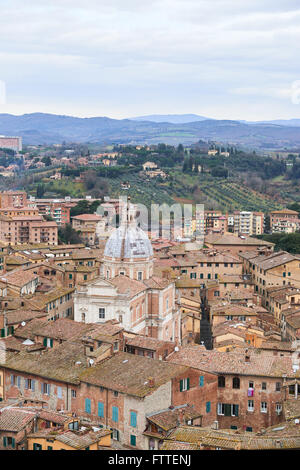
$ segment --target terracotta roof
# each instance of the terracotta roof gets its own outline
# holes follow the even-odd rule
[[[169,362],[180,364],[206,371],[221,374],[272,377],[280,377],[284,374],[290,377],[296,377],[300,376],[300,371],[293,373],[292,362],[292,358],[288,356],[282,357],[264,354],[262,355],[259,350],[251,349],[248,350],[249,361],[245,361],[246,352],[223,352],[212,350],[203,351],[197,346],[186,346],[177,352],[173,352],[168,358]]]
[[[269,242],[255,238],[251,237],[246,237],[242,238],[232,234],[225,234],[221,236],[219,235],[210,234],[205,236],[204,242],[215,245],[243,245],[248,246],[246,245],[261,246],[268,246],[272,247],[276,244]]]
[[[179,374],[183,373],[189,369],[184,366],[180,366],[162,361],[136,355],[120,352],[107,360],[88,369],[81,374],[81,381],[114,390],[130,395],[142,397],[152,393],[162,385],[168,382]],[[150,378],[154,379],[154,386],[151,387]]]
[[[151,422],[163,429],[164,431],[168,431],[175,428],[178,424],[181,415],[182,415],[182,419],[186,420],[191,420],[197,418],[201,416],[201,414],[189,404],[184,404],[186,405],[182,405],[168,408],[168,409],[146,415],[147,419]]]
[[[46,429],[44,430],[38,431],[35,433],[28,434],[27,438],[41,438],[52,439],[58,441],[75,449],[84,449],[101,440],[102,437],[109,435],[113,432],[108,429],[102,429],[96,432],[91,431],[87,432],[74,432],[70,430],[60,431],[54,431],[50,429]]]
[[[17,408],[9,407],[1,410],[0,415],[0,432],[6,431],[11,432],[18,432],[22,430],[29,423],[34,420],[36,416],[36,412],[30,411],[26,409]]]
[[[117,289],[120,294],[127,294],[131,297],[133,297],[144,291],[146,291],[147,288],[143,282],[137,280],[131,279],[127,276],[123,275],[120,275],[110,280],[111,284],[113,284]]]
[[[35,311],[31,310],[11,310],[6,312],[7,325],[11,325],[18,324],[24,321],[27,322],[35,318],[42,318],[47,316],[46,312]]]
[[[72,219],[86,221],[97,221],[102,220],[103,217],[99,215],[95,214],[80,214],[82,215],[73,216]]]
[[[84,347],[85,346],[77,342],[72,343],[67,341],[62,344],[44,351],[41,355],[37,355],[25,352],[15,353],[6,353],[5,361],[1,363],[2,367],[9,369],[55,380],[67,383],[78,384],[80,375],[87,367],[87,362]]]
[[[140,335],[135,336],[137,337],[130,338],[126,340],[126,344],[128,345],[150,350],[157,350],[165,346],[166,347],[173,345],[175,348],[175,343],[169,341],[165,341],[154,338],[149,337]]]
[[[28,271],[21,269],[22,270],[18,270],[12,271],[2,276],[1,276],[0,280],[9,284],[13,286],[22,287],[38,278],[38,276]]]

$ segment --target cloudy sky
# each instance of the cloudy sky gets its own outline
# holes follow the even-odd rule
[[[195,113],[215,118],[246,119],[254,120],[284,118],[300,118],[300,0],[29,0],[1,0],[0,24],[0,112],[19,114],[33,112],[46,112],[84,116],[106,116],[118,118],[157,113]]]

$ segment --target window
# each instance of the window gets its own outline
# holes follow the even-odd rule
[[[215,297],[219,297],[220,296],[220,292],[218,291],[214,291],[214,295]]]
[[[142,272],[138,272],[138,280],[141,281],[143,277],[143,273]]]
[[[196,273],[190,273],[190,278],[192,279],[196,279]]]
[[[35,443],[33,445],[33,450],[42,450],[42,445]]]
[[[42,383],[41,386],[41,390],[42,394],[50,395],[50,384],[46,383]]]
[[[276,382],[275,389],[275,391],[280,391],[281,389],[281,383],[280,382]]]
[[[14,449],[15,447],[15,439],[11,437],[3,437],[3,446],[6,447],[10,447]]]
[[[113,439],[119,441],[119,431],[115,429],[112,429],[113,432],[112,437]]]
[[[207,402],[206,403],[206,413],[210,413],[211,409],[211,402],[209,401]]]
[[[254,401],[252,400],[248,400],[248,411],[252,411],[250,412],[254,411]]]
[[[114,397],[118,397],[118,391],[114,391],[113,393]]]
[[[252,432],[252,427],[247,426],[246,428],[246,432]]]
[[[232,315],[228,315],[225,317],[227,321],[229,321],[233,320],[233,316]]]
[[[119,418],[118,420],[119,416],[119,411],[118,407],[114,406],[112,408],[112,421],[114,422],[118,422]]]
[[[225,386],[225,377],[223,376],[219,376],[218,379],[218,387],[220,388],[224,388]]]
[[[232,387],[235,389],[239,389],[240,387],[240,379],[238,377],[234,377],[232,381]]]
[[[130,426],[135,427],[137,426],[137,413],[135,411],[131,411],[130,414]]]
[[[99,308],[99,318],[101,319],[105,319],[105,308]]]
[[[100,417],[104,418],[104,403],[102,402],[98,402],[98,417]]]
[[[246,320],[246,316],[240,316],[239,319],[239,321],[241,321],[245,322]]]
[[[91,400],[87,398],[85,400],[85,412],[89,414],[91,413]]]
[[[276,412],[278,415],[281,414],[282,410],[282,404],[280,403],[276,403]]]
[[[227,416],[234,416],[238,417],[239,413],[239,406],[236,404],[230,404],[218,403],[217,408],[217,413],[218,415]]]
[[[267,402],[261,402],[261,412],[266,413],[267,413]]]
[[[35,380],[29,379],[25,379],[25,389],[34,391],[35,389]]]
[[[180,380],[180,392],[189,390],[190,386],[189,388],[189,378],[185,378],[187,379]]]
[[[72,398],[76,398],[76,390],[72,389],[71,392],[71,396]]]
[[[253,381],[249,381],[249,388],[254,388],[254,382]]]
[[[57,396],[58,398],[62,398],[62,387],[58,386],[57,389]]]
[[[204,376],[200,376],[199,379],[199,386],[202,387],[204,386]]]
[[[262,390],[266,390],[267,389],[267,385],[266,382],[262,382]]]
[[[136,446],[136,437],[135,435],[131,435],[130,438],[130,445],[132,446]]]

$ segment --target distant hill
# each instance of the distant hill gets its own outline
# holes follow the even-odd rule
[[[130,118],[129,117],[130,120],[139,121],[147,121],[159,123],[171,123],[178,124],[194,122],[206,120],[210,119],[210,118],[194,114],[169,114],[163,115],[157,114],[159,115],[149,115]]]
[[[24,144],[40,145],[66,142],[71,143],[94,143],[109,144],[113,143],[154,144],[162,142],[177,145],[181,143],[189,145],[200,140],[209,140],[232,144],[243,145],[251,148],[272,149],[300,147],[300,126],[279,125],[272,123],[251,123],[229,120],[198,120],[193,122],[181,123],[154,122],[124,119],[118,120],[105,117],[81,118],[69,116],[38,113],[19,115],[0,114],[0,135],[17,135],[22,136]]]
[[[280,119],[278,120],[264,121],[271,124],[282,125],[287,126],[300,127],[300,119],[297,119],[281,120]]]

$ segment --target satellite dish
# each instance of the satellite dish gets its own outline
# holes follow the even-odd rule
[[[26,323],[24,320],[21,324],[22,328],[23,327],[27,324]]]
[[[178,352],[179,350],[178,346],[177,346],[174,348],[175,352]]]
[[[93,365],[94,364],[94,360],[92,359],[90,359],[89,362],[90,365]]]

